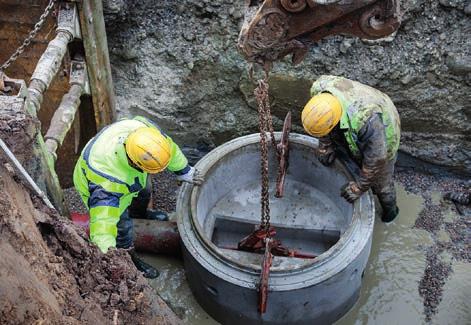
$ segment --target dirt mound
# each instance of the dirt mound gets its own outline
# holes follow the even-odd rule
[[[30,197],[29,192],[20,184],[15,181],[13,175],[0,163],[0,243],[0,324],[24,323],[73,324],[174,324],[181,323],[162,300],[150,287],[142,276],[135,268],[126,251],[114,249],[104,256],[95,246],[88,243],[85,233],[74,226],[71,222],[45,207],[39,199]]]

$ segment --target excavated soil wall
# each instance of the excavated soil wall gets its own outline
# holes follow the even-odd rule
[[[236,49],[237,36],[243,19],[244,1],[216,0],[153,1],[105,0],[104,6],[112,68],[120,115],[144,114],[154,119],[180,143],[185,144],[187,153],[197,157],[209,149],[230,139],[256,131],[258,120],[252,91],[254,86],[247,78],[247,65]],[[396,35],[385,40],[372,42],[344,36],[329,37],[314,47],[301,65],[292,68],[288,59],[275,65],[270,81],[274,120],[278,130],[287,111],[292,110],[297,132],[301,131],[299,117],[302,107],[309,97],[309,89],[312,81],[322,74],[341,75],[373,86],[389,94],[396,104],[401,115],[403,135],[400,149],[404,153],[421,161],[443,166],[462,174],[471,175],[471,123],[469,95],[471,91],[471,2],[467,0],[411,0],[402,2],[404,13],[403,23]]]
[[[178,324],[179,320],[154,291],[136,269],[126,251],[114,249],[105,255],[88,242],[86,234],[69,221],[48,208],[36,197],[31,198],[28,191],[18,181],[18,176],[2,163],[0,167],[0,252],[0,324],[30,324],[34,323],[65,324]]]

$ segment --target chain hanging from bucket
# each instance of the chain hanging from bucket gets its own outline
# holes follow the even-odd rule
[[[267,78],[258,81],[258,86],[255,88],[254,92],[258,105],[259,121],[260,141],[261,163],[261,221],[260,228],[266,231],[270,228],[269,188],[269,178],[268,171],[269,165],[267,135],[269,131],[271,142],[278,156],[278,152],[275,140],[272,120],[269,99],[269,92],[268,94],[269,87]]]
[[[289,147],[288,146],[288,140],[291,123],[291,115],[289,112],[285,119],[280,143],[276,144],[274,133],[269,98],[268,73],[269,69],[265,69],[266,75],[264,79],[259,80],[255,89],[254,94],[258,104],[260,140],[260,149],[261,157],[260,161],[261,175],[261,218],[260,225],[253,232],[242,239],[238,244],[237,249],[250,252],[264,253],[264,255],[261,266],[260,280],[258,286],[259,299],[258,304],[258,311],[262,314],[266,312],[267,307],[270,269],[273,261],[273,256],[286,256],[304,258],[316,258],[312,255],[302,253],[283,247],[280,240],[275,239],[276,231],[270,224],[269,189],[269,171],[268,140],[272,143],[279,164],[276,191],[275,196],[279,198],[283,196],[283,186],[287,168]],[[268,138],[269,133],[270,140]]]

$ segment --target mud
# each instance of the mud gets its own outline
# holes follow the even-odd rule
[[[466,324],[465,319],[471,315],[460,307],[464,301],[462,295],[469,287],[469,271],[471,260],[471,207],[458,205],[442,199],[442,194],[449,191],[461,192],[467,187],[466,181],[453,177],[441,177],[417,173],[409,170],[399,170],[395,176],[398,187],[398,204],[401,210],[398,219],[392,225],[385,225],[377,220],[375,227],[375,236],[368,269],[365,275],[365,282],[358,304],[338,324],[353,324],[361,320],[365,323],[386,322],[392,321],[400,312],[403,322],[422,322],[443,323],[442,320],[452,319],[456,320],[455,324]],[[179,261],[163,257],[154,257],[147,255],[146,260],[156,265],[161,272],[161,277],[151,283],[159,292],[172,309],[188,324],[211,324],[215,322],[196,304],[185,281],[183,266]],[[154,207],[172,213],[175,208],[175,193],[179,189],[173,173],[165,172],[153,177],[153,187]],[[397,297],[403,297],[408,306],[402,304]],[[383,311],[380,316],[377,311]]]
[[[136,269],[126,251],[114,249],[104,256],[94,245],[89,244],[85,233],[74,226],[71,222],[44,206],[38,198],[31,199],[27,190],[13,179],[12,175],[0,164],[0,171],[0,253],[0,324],[30,324],[34,323],[63,324],[123,324],[127,323],[146,324],[178,324],[179,320],[154,291]]]
[[[396,181],[400,211],[399,217],[391,224],[380,223],[379,214],[376,219],[372,249],[368,265],[363,279],[364,283],[357,304],[336,324],[340,325],[361,324],[468,324],[471,317],[469,309],[468,297],[471,284],[469,257],[469,241],[470,237],[469,216],[460,216],[454,204],[441,200],[441,193],[450,190],[460,190],[465,182],[455,178],[437,177],[406,171],[399,171],[396,175]],[[145,255],[145,259],[159,269],[161,273],[160,279],[152,280],[151,284],[169,305],[183,320],[185,324],[216,324],[196,302],[186,282],[184,270],[181,261],[166,257]],[[436,212],[442,214],[443,222],[436,226],[437,231],[429,231],[421,227],[416,227],[418,216],[425,216],[431,205],[437,205]],[[467,207],[461,207],[465,213]]]

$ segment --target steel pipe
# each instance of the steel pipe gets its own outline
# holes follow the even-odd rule
[[[48,130],[45,136],[47,150],[53,157],[56,161],[57,157],[56,151],[63,142],[74,121],[76,113],[80,105],[81,100],[80,99],[83,94],[89,93],[88,80],[86,65],[82,58],[78,54],[76,59],[71,61],[70,76],[70,81],[71,87],[68,93],[64,95],[60,104],[53,116]]]
[[[50,85],[52,80],[58,72],[66,52],[68,43],[72,40],[72,36],[69,32],[63,31],[59,31],[56,36],[48,45],[45,51],[39,60],[31,79],[31,82],[28,88],[29,98],[27,106],[31,113],[36,115],[40,108],[43,100],[43,95]]]
[[[45,144],[48,152],[52,154],[55,160],[58,158],[56,152],[58,148],[63,142],[69,130],[70,130],[80,103],[80,98],[83,92],[83,87],[78,84],[73,84],[68,93],[64,95],[58,108],[55,112],[51,120],[50,126],[45,136]]]
[[[72,41],[76,37],[80,37],[80,32],[77,9],[75,4],[63,3],[60,6],[57,20],[58,24],[56,37],[50,42],[38,62],[31,78],[31,82],[28,88],[29,98],[28,97],[27,107],[31,114],[36,115],[40,109],[43,99],[43,95],[50,85],[53,79],[59,70],[63,59],[67,50],[68,43]]]
[[[175,256],[180,256],[181,254],[180,237],[176,223],[171,221],[161,221],[141,219],[133,219],[133,230],[134,246],[138,252],[142,252]],[[84,229],[87,234],[89,234],[89,215],[80,213],[72,212],[70,215],[72,222]]]

